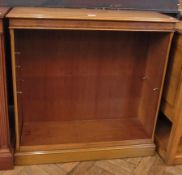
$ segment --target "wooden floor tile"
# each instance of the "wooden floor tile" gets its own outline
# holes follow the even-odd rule
[[[78,162],[74,162],[72,163],[68,163],[60,164],[59,166],[64,169],[67,173],[69,173],[80,163]]]
[[[84,175],[88,170],[94,166],[95,162],[91,161],[87,161],[89,162],[82,162],[76,166],[73,170],[74,171],[70,171],[72,172],[68,174],[71,175]]]
[[[86,172],[85,173],[84,175],[113,175],[113,173],[111,173],[95,165],[96,166],[94,166],[91,168]]]

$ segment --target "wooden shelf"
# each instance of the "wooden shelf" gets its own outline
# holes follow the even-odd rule
[[[26,146],[30,147],[31,146],[42,146],[43,149],[47,147],[44,145],[59,145],[58,148],[61,149],[66,149],[71,148],[81,147],[85,148],[85,146],[89,147],[99,146],[99,142],[103,147],[103,144],[108,145],[124,145],[124,141],[138,140],[138,144],[139,143],[143,142],[140,140],[144,140],[149,138],[142,125],[139,120],[135,119],[125,119],[121,120],[117,119],[105,119],[101,120],[88,120],[66,121],[58,121],[52,122],[54,121],[44,122],[45,121],[37,122],[26,122],[23,127],[21,139],[21,147],[25,149]],[[128,128],[131,128],[129,133]],[[137,143],[136,141],[132,143]]]

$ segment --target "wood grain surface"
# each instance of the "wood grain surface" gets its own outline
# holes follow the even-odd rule
[[[7,82],[6,75],[6,58],[5,43],[4,24],[4,19],[2,19],[5,14],[7,13],[8,9],[9,8],[0,8],[0,169],[5,169],[12,168],[13,166],[13,159],[11,147],[10,142],[9,122],[8,108],[7,95],[7,89],[6,80]]]
[[[88,20],[95,20],[120,21],[132,21],[157,22],[176,22],[175,18],[155,12],[139,11],[130,11],[122,10],[124,11],[118,10],[104,10],[84,9],[76,9],[56,8],[33,8],[17,7],[10,11],[10,13],[6,16],[9,18],[31,18],[36,19],[34,18],[41,19],[57,19]]]
[[[10,9],[7,7],[0,7],[0,18],[2,18],[7,14]]]

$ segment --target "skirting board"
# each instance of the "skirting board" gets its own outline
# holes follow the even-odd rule
[[[15,155],[15,164],[18,165],[26,165],[41,164],[56,163],[69,162],[82,161],[95,160],[110,159],[125,158],[141,156],[150,156],[154,154],[155,152],[155,145],[153,144],[144,144],[140,145],[122,146],[112,147],[100,148],[80,149],[64,150],[50,151],[22,152],[16,152]]]

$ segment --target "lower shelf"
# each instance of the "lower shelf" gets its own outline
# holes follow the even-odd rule
[[[108,120],[104,119],[100,120],[86,120],[68,121],[42,122],[25,122],[22,131],[20,149],[22,151],[45,150],[65,149],[95,147],[100,145],[101,147],[106,146],[111,146],[135,144],[139,144],[152,143],[152,139],[147,135],[140,121],[134,118],[129,119],[112,119]]]

